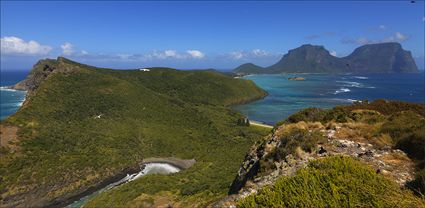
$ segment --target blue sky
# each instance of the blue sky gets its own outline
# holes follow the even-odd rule
[[[420,69],[424,67],[424,1],[418,1],[413,4],[409,1],[385,2],[381,1],[373,2],[364,1],[342,2],[331,1],[309,2],[281,2],[277,1],[263,2],[227,2],[221,1],[213,2],[140,2],[134,1],[124,2],[120,1],[88,2],[81,1],[73,2],[54,1],[38,2],[23,2],[1,1],[1,69],[28,70],[39,58],[52,58],[63,56],[86,63],[104,67],[125,68],[164,66],[186,69],[205,68],[230,69],[247,62],[252,62],[262,66],[268,66],[279,60],[288,50],[307,43],[322,45],[338,57],[346,56],[362,44],[393,41],[402,43],[403,48],[411,51]]]

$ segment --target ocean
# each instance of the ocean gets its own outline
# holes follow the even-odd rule
[[[419,74],[378,74],[356,75],[302,74],[253,75],[244,76],[243,79],[252,80],[260,87],[267,91],[269,95],[263,99],[258,101],[243,105],[236,106],[233,108],[244,114],[250,119],[272,125],[286,118],[297,111],[310,107],[327,108],[331,108],[338,105],[348,105],[357,100],[359,101],[364,100],[372,101],[378,99],[396,100],[407,101],[418,103],[425,103],[425,75],[423,72]],[[298,76],[306,78],[304,81],[298,81],[288,80],[288,78]]]
[[[22,104],[25,99],[26,93],[25,91],[12,90],[4,87],[13,85],[22,80],[27,76],[28,72],[26,71],[5,71],[1,70],[0,73],[0,120],[3,120],[17,111]]]
[[[260,87],[267,91],[269,95],[263,99],[247,104],[232,107],[247,116],[249,119],[272,125],[286,118],[297,111],[310,107],[327,108],[331,108],[338,105],[348,105],[357,100],[367,100],[372,101],[378,99],[399,100],[420,103],[425,103],[425,75],[423,72],[419,74],[378,74],[356,75],[302,74],[253,75],[243,77],[243,79],[252,80]],[[25,98],[26,92],[7,89],[4,87],[12,85],[24,79],[29,72],[23,71],[1,71],[0,82],[0,120],[3,120],[17,111],[22,104]],[[303,81],[296,81],[288,80],[288,78],[298,76],[303,77],[307,79]]]

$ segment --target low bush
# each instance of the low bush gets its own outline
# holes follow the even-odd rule
[[[272,187],[268,187],[255,194],[247,197],[238,202],[238,207],[342,207],[424,207],[425,204],[423,200],[413,195],[411,191],[401,188],[395,183],[376,173],[370,168],[348,157],[329,157],[329,158],[318,160],[311,162],[307,168],[299,170],[294,177],[281,177]]]

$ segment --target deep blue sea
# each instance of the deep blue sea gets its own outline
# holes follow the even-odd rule
[[[10,115],[16,112],[22,104],[25,98],[26,92],[24,91],[19,91],[7,89],[6,90],[5,86],[9,86],[14,84],[22,80],[27,76],[28,72],[26,71],[6,71],[0,70],[0,120],[4,120],[6,118]]]
[[[381,98],[391,100],[399,100],[420,103],[425,103],[425,94],[424,85],[425,75],[423,72],[419,74],[379,74],[357,75],[337,75],[315,74],[289,74],[267,75],[251,75],[243,77],[243,79],[253,80],[259,86],[270,94],[262,100],[247,104],[233,107],[237,110],[246,115],[249,119],[270,124],[274,124],[286,118],[290,115],[300,110],[308,107],[331,108],[337,105],[347,105],[357,100],[367,100],[372,101]],[[306,81],[292,81],[287,78],[297,76],[305,77]]]

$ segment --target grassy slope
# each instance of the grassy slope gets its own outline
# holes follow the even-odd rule
[[[324,159],[315,161],[310,163],[308,167],[297,172],[294,177],[285,177],[281,178],[271,187],[266,188],[262,190],[256,195],[252,195],[239,202],[239,207],[425,207],[424,201],[406,190],[401,190],[397,184],[376,173],[370,168],[348,157],[331,157]]]
[[[127,198],[108,198],[112,201],[104,203],[120,204],[143,192],[155,193],[160,190],[171,190],[188,194],[211,192],[214,197],[225,193],[243,155],[253,141],[265,134],[264,130],[251,127],[240,127],[235,124],[240,115],[228,109],[225,105],[247,101],[261,97],[265,94],[251,82],[234,79],[212,72],[186,72],[169,69],[156,69],[148,72],[96,69],[79,64],[79,69],[70,74],[58,73],[54,74],[41,85],[36,94],[19,112],[2,122],[2,125],[12,125],[21,127],[18,133],[22,141],[20,153],[4,155],[0,164],[1,186],[2,198],[25,204],[44,200],[48,201],[86,186],[94,184],[117,173],[127,167],[134,166],[145,157],[173,156],[183,158],[194,158],[199,162],[190,169],[170,177],[154,176],[158,178],[148,191],[146,187],[132,190],[132,195]],[[65,60],[60,64],[78,66]],[[23,194],[24,201],[18,202],[19,194]],[[185,184],[173,178],[185,179]],[[100,120],[93,118],[101,114]]]

